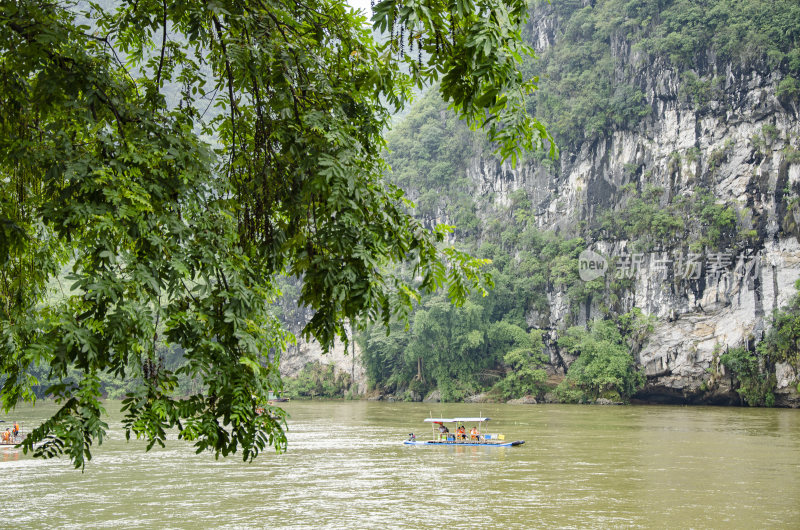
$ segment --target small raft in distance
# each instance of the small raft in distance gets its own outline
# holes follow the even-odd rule
[[[0,429],[0,446],[13,447],[25,440],[28,434],[22,432],[22,422],[9,422],[7,427],[4,429]],[[12,429],[12,425],[17,427],[16,435]],[[7,423],[4,421],[0,421],[0,423]]]
[[[409,434],[409,439],[403,442],[407,445],[465,446],[498,447],[509,447],[525,444],[524,440],[512,441],[505,441],[504,435],[492,433],[483,433],[483,424],[491,419],[487,417],[459,417],[455,418],[425,418],[424,422],[433,424],[433,439],[418,441],[413,433]],[[456,429],[460,426],[465,427],[466,423],[476,424],[477,433],[471,432],[458,433]],[[445,426],[449,423],[455,424],[454,432],[450,432]],[[437,424],[440,428],[437,433]]]

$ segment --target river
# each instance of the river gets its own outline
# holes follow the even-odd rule
[[[0,448],[0,520],[16,528],[146,527],[151,528],[445,528],[596,528],[619,527],[664,528],[729,528],[798,527],[800,523],[800,410],[647,406],[612,407],[553,405],[532,406],[313,401],[286,403],[290,415],[289,448],[285,454],[266,453],[249,465],[236,456],[218,460],[208,453],[197,455],[187,443],[176,440],[147,454],[141,441],[125,442],[117,403],[107,403],[111,432],[102,446],[96,447],[84,473],[74,470],[67,460],[35,460],[15,449]],[[508,448],[403,446],[402,442],[411,431],[426,439],[431,427],[421,421],[432,412],[434,416],[491,416],[490,430],[526,444]],[[36,424],[56,409],[50,404],[20,409],[3,420],[24,420],[26,428]]]

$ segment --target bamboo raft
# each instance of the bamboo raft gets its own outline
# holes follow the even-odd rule
[[[0,446],[14,446],[24,441],[28,434],[23,432],[23,427],[21,422],[16,422],[19,426],[19,431],[15,437],[12,432],[7,442],[5,439],[4,434],[6,429],[11,430],[14,423],[8,423],[3,426],[4,428],[0,430]]]
[[[456,418],[427,418],[422,421],[433,424],[433,439],[418,441],[413,433],[409,433],[409,439],[403,443],[407,445],[466,446],[495,447],[505,447],[518,446],[524,444],[524,440],[506,441],[504,435],[483,433],[483,423],[490,421],[489,417],[460,417]],[[449,430],[440,428],[447,423],[453,423],[457,426],[467,423],[476,423],[479,427],[475,434],[466,434],[450,433]],[[440,426],[439,432],[436,431],[436,425]]]

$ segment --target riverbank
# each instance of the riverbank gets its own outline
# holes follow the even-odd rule
[[[582,404],[605,405],[621,405],[626,404],[649,405],[675,405],[749,407],[741,396],[728,381],[721,381],[712,388],[704,387],[700,385],[681,387],[669,387],[662,385],[646,385],[632,396],[628,402],[604,397],[583,401]],[[499,394],[491,392],[483,392],[471,395],[458,402],[470,404],[475,403],[503,403],[515,405],[564,404],[554,392],[550,391],[538,396],[526,395],[511,399],[504,399]],[[370,401],[438,403],[442,401],[439,390],[434,390],[423,396],[412,391],[406,390],[398,393],[382,393],[375,391],[362,397]],[[774,407],[795,409],[800,408],[800,394],[797,387],[791,385],[774,390],[775,400]]]

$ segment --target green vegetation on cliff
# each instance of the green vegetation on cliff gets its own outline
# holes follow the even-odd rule
[[[558,22],[560,30],[549,47],[539,51],[542,61],[526,62],[526,73],[539,76],[540,92],[531,101],[530,109],[547,125],[560,145],[576,145],[579,141],[596,139],[616,129],[632,127],[652,112],[644,98],[642,76],[632,76],[645,65],[675,69],[680,72],[682,83],[681,95],[701,107],[707,102],[719,81],[715,67],[729,63],[747,65],[763,64],[786,75],[780,93],[788,102],[797,89],[796,79],[800,76],[800,5],[793,0],[599,0],[592,2],[577,0],[535,0],[534,11]]]
[[[693,252],[717,249],[735,249],[747,243],[748,232],[741,229],[741,224],[734,206],[719,204],[707,189],[698,186],[692,196],[679,196],[668,199],[664,189],[647,185],[642,193],[637,192],[634,186],[628,185],[634,190],[618,209],[606,210],[600,214],[599,226],[596,230],[597,239],[634,241],[635,251],[647,251],[673,246],[679,242],[689,242],[688,248]]]

